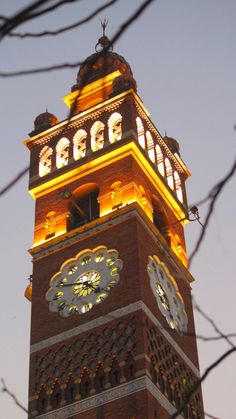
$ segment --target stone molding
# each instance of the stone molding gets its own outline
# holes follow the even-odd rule
[[[152,395],[162,406],[169,414],[173,414],[176,410],[174,407],[161,392],[152,382],[148,377],[141,377],[129,382],[123,384],[111,389],[105,391],[100,394],[92,396],[81,401],[76,402],[67,406],[60,408],[51,412],[40,415],[35,417],[39,419],[64,419],[69,418],[74,415],[83,412],[87,411],[91,409],[95,409],[100,406],[105,404],[141,391],[145,390],[149,391]],[[180,414],[177,418],[181,419],[184,417]]]
[[[50,346],[61,342],[67,339],[72,337],[77,336],[88,331],[92,329],[106,324],[110,322],[111,320],[118,319],[124,316],[135,312],[141,309],[149,318],[159,329],[165,337],[193,372],[198,378],[200,376],[199,371],[193,363],[187,356],[179,346],[146,305],[140,300],[125,307],[118,309],[98,318],[69,330],[65,332],[59,334],[47,339],[41,341],[35,344],[31,345],[30,350],[31,354],[46,348]]]

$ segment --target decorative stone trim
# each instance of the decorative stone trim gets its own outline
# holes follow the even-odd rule
[[[160,329],[162,333],[165,337],[178,353],[193,372],[198,377],[200,376],[199,371],[196,367],[170,335],[163,327],[147,306],[140,300],[125,307],[118,309],[107,314],[82,325],[76,327],[65,332],[59,334],[47,339],[41,341],[35,344],[31,345],[30,352],[31,354],[72,337],[77,336],[92,329],[106,324],[110,322],[111,320],[118,319],[124,316],[137,311],[142,310],[156,326]]]
[[[42,419],[64,419],[69,418],[73,415],[90,410],[91,409],[95,409],[100,406],[113,401],[130,395],[144,390],[148,390],[152,395],[162,406],[169,414],[173,414],[176,410],[173,406],[160,391],[152,382],[148,377],[142,377],[116,387],[105,391],[100,394],[92,396],[84,400],[76,402],[67,406],[60,408],[54,411],[40,415],[35,418]],[[179,415],[178,418],[183,419],[183,415]]]
[[[70,119],[62,122],[58,126],[54,128],[50,128],[50,130],[45,136],[43,134],[35,139],[34,138],[26,144],[29,148],[33,148],[34,145],[41,145],[45,144],[55,137],[65,134],[65,130],[68,131],[75,128],[79,128],[85,124],[88,120],[92,121],[100,117],[103,113],[112,111],[116,109],[125,101],[125,97],[115,101],[115,103],[108,103],[105,107],[103,102],[101,109],[94,111],[93,109],[89,109],[89,111],[85,111],[85,115],[80,114],[76,115]],[[96,106],[95,108],[97,108],[97,104]]]

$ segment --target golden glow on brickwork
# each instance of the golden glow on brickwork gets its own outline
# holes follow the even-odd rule
[[[34,247],[38,246],[48,241],[50,239],[45,238],[45,235],[43,231],[41,231],[37,236],[34,241],[33,246]],[[58,228],[57,231],[53,237],[54,238],[58,237],[66,233],[67,231],[66,227],[61,227],[63,228]]]
[[[178,220],[185,218],[185,213],[182,207],[163,182],[161,178],[157,173],[150,163],[148,158],[140,151],[135,141],[131,141],[124,145],[120,145],[120,147],[104,154],[90,161],[79,167],[73,169],[54,178],[47,181],[40,185],[30,189],[30,193],[34,198],[38,198],[46,194],[64,186],[89,174],[108,166],[109,165],[126,157],[132,156],[149,180],[154,186],[162,198],[173,212],[177,219]],[[187,220],[183,220],[183,224],[187,223]],[[133,202],[136,200],[132,198],[131,201]]]
[[[67,106],[71,109],[76,108],[76,109],[80,108],[84,110],[91,106],[91,101],[93,102],[93,106],[107,99],[112,90],[112,84],[114,79],[121,75],[120,71],[118,70],[112,73],[111,73],[106,76],[86,85],[81,89],[73,92],[63,97],[63,99]]]

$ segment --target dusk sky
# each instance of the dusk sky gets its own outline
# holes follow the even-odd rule
[[[171,136],[179,140],[181,156],[192,174],[186,185],[189,206],[198,202],[207,195],[213,186],[227,174],[235,159],[236,126],[236,0],[155,0],[139,18],[126,31],[114,46],[114,51],[125,57],[131,67],[138,86],[138,93],[151,115],[151,119],[161,134]],[[1,315],[0,376],[23,405],[27,407],[30,321],[30,303],[23,297],[27,279],[32,272],[31,258],[27,250],[32,246],[34,217],[34,201],[28,193],[28,175],[26,175],[14,187],[1,197],[1,264],[2,270]],[[78,69],[74,68],[36,75],[6,78],[0,77],[1,153],[0,190],[29,163],[29,152],[22,143],[33,129],[36,116],[47,109],[63,121],[69,114],[62,98],[75,82]],[[234,176],[228,183],[219,197],[204,241],[190,268],[195,280],[193,284],[193,295],[201,309],[211,318],[223,333],[236,333],[236,309],[235,229],[236,199]],[[141,0],[121,0],[85,25],[61,35],[36,39],[4,38],[0,44],[0,73],[49,66],[55,64],[80,62],[94,52],[95,45],[102,32],[99,19],[108,18],[107,34],[111,38],[122,24],[142,2]],[[210,374],[203,384],[203,393],[206,412],[220,419],[235,419],[236,357],[234,353]],[[20,32],[56,29],[80,20],[106,1],[94,0],[83,0],[65,6],[43,18],[17,28]],[[205,342],[199,339],[198,344],[201,373],[231,347],[225,340]],[[5,419],[26,419],[26,414],[16,406],[7,394],[0,393],[0,418]],[[11,16],[31,2],[24,0],[1,0],[0,15]],[[195,221],[185,226],[188,254],[192,251],[201,231],[201,226]],[[211,325],[195,311],[196,330],[198,335],[211,337],[217,335]],[[207,204],[198,207],[203,223],[207,208]]]

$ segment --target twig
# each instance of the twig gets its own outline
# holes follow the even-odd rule
[[[59,64],[47,67],[38,68],[34,69],[17,71],[11,72],[2,72],[0,73],[0,77],[13,77],[34,74],[43,73],[68,68],[72,68],[77,67],[82,64],[83,61],[79,60],[81,61],[74,63],[69,63]],[[141,5],[127,21],[123,24],[120,27],[112,39],[110,43],[113,44],[119,39],[128,28],[144,11],[154,0],[145,0]],[[105,48],[104,51],[106,50]]]
[[[112,0],[107,3],[101,6],[89,15],[83,19],[75,23],[61,28],[57,30],[51,31],[45,31],[34,33],[30,32],[22,33],[12,32],[8,33],[9,38],[10,37],[15,37],[23,39],[26,38],[35,38],[47,36],[53,36],[64,33],[64,32],[69,31],[78,27],[88,22],[94,17],[102,11],[116,3],[116,2],[120,0]]]
[[[20,12],[11,18],[4,19],[5,23],[1,26],[0,27],[0,40],[10,33],[10,31],[25,22],[31,20],[48,13],[60,7],[65,4],[75,2],[81,0],[59,0],[57,3],[42,10],[37,10],[39,11],[33,12],[43,5],[47,3],[52,0],[39,0],[35,2],[34,2],[29,6],[25,8]]]
[[[24,176],[27,173],[29,169],[29,167],[27,166],[12,179],[8,184],[4,186],[2,190],[0,190],[0,196],[4,195],[7,192]]]
[[[212,415],[204,411],[204,415],[207,417],[208,417],[212,419],[219,419],[221,418]]]
[[[216,324],[213,319],[204,312],[203,311],[196,302],[194,298],[193,299],[194,308],[201,314],[202,318],[203,317],[211,324],[214,329],[219,335],[220,338],[225,340],[231,347],[235,347],[234,343],[229,339],[229,336],[221,332],[221,331]]]
[[[14,401],[16,405],[20,408],[26,413],[28,413],[28,411],[18,400],[14,394],[10,391],[9,390],[6,386],[4,379],[1,379],[2,385],[1,392],[4,392],[8,394]]]
[[[207,368],[201,378],[195,382],[195,383],[189,392],[187,392],[185,399],[181,405],[171,417],[171,419],[173,419],[177,418],[179,414],[183,412],[184,409],[187,405],[195,391],[199,388],[201,384],[206,378],[212,370],[218,366],[221,362],[234,352],[236,351],[236,347],[233,347],[227,351],[219,358]]]
[[[194,249],[191,254],[189,258],[189,266],[191,265],[192,261],[199,249],[201,245],[207,230],[210,220],[211,216],[212,216],[217,199],[222,191],[224,187],[230,179],[234,174],[236,170],[236,158],[230,170],[224,178],[214,186],[210,192],[207,196],[207,197],[200,201],[197,205],[203,204],[205,202],[209,200],[210,200],[210,202],[208,210],[201,232]]]

